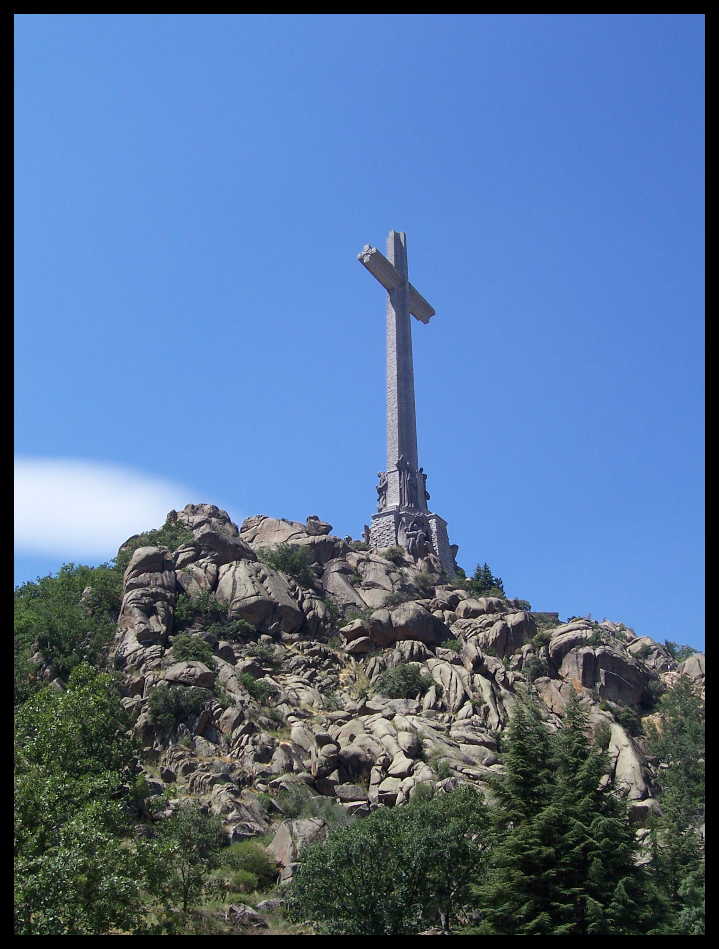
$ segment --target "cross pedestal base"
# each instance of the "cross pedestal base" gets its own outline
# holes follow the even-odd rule
[[[449,544],[446,521],[437,514],[403,510],[396,508],[371,515],[370,542],[371,547],[384,548],[398,545],[408,549],[404,532],[408,521],[417,519],[421,521],[424,528],[428,529],[429,539],[434,553],[439,559],[443,569],[450,578],[455,577],[455,555],[458,549]]]

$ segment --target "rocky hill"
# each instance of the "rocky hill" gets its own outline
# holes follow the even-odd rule
[[[141,537],[131,538],[119,551],[118,562],[126,562],[116,636],[109,655],[110,665],[122,675],[125,708],[129,711],[142,747],[141,764],[148,779],[147,824],[168,816],[190,796],[222,820],[226,841],[236,842],[274,833],[269,851],[278,862],[281,886],[292,880],[303,844],[328,834],[323,816],[297,818],[284,803],[299,798],[329,798],[359,818],[380,806],[400,807],[425,786],[446,791],[466,782],[484,786],[488,776],[502,772],[501,742],[517,700],[531,689],[543,700],[548,728],[558,728],[572,692],[587,706],[593,731],[607,730],[611,777],[630,803],[629,814],[641,840],[653,815],[662,814],[657,795],[657,760],[642,733],[641,720],[651,719],[657,696],[683,676],[704,687],[704,656],[696,653],[679,664],[666,648],[618,623],[579,618],[561,624],[555,615],[533,613],[524,603],[496,596],[473,597],[465,579],[448,580],[430,557],[417,563],[400,548],[369,549],[366,544],[331,535],[331,526],[311,516],[305,524],[262,516],[250,517],[238,528],[223,510],[201,503],[170,514],[158,536],[167,538],[165,545],[146,545]],[[32,658],[40,679],[65,687],[38,643]]]

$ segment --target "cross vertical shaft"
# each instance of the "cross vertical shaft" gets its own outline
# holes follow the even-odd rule
[[[391,231],[387,240],[387,259],[404,279],[401,285],[388,291],[387,296],[387,506],[400,505],[400,484],[397,463],[402,455],[413,471],[418,469],[415,404],[406,235],[402,232]]]

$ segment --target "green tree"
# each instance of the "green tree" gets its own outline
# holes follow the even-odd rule
[[[116,627],[112,612],[120,609],[122,578],[118,571],[108,564],[95,568],[66,564],[58,572],[16,588],[14,597],[15,695],[15,703],[23,701],[42,684],[37,681],[38,667],[29,662],[30,647],[36,644],[44,661],[55,665],[57,675],[64,679],[81,661],[97,665],[113,639]]]
[[[222,844],[222,818],[206,815],[196,801],[190,801],[179,807],[171,817],[162,820],[157,826],[157,836],[148,847],[146,857],[149,891],[168,908],[180,907],[183,919],[187,919],[188,910],[198,899],[207,885],[211,874],[221,863],[220,851]]]
[[[575,695],[570,698],[563,725],[556,735],[549,735],[536,701],[518,702],[509,730],[503,777],[494,783],[499,805],[497,817],[503,836],[496,846],[487,882],[477,889],[484,918],[477,931],[485,934],[540,935],[584,935],[647,932],[653,923],[653,906],[642,871],[635,865],[636,841],[624,807],[604,778],[608,770],[605,751],[588,741],[588,714]]]
[[[470,880],[479,872],[488,852],[491,835],[486,805],[480,793],[468,786],[396,809],[380,808],[356,824],[332,831],[327,839],[303,851],[301,867],[294,878],[290,894],[290,912],[294,919],[312,919],[322,924],[325,932],[362,935],[396,935],[417,932],[439,917],[445,925],[467,903]]]
[[[664,813],[652,826],[652,872],[657,885],[665,900],[664,934],[703,934],[704,920],[704,841],[698,830],[704,822],[705,794],[705,708],[701,693],[688,677],[682,676],[673,688],[664,693],[658,704],[658,726],[648,726],[647,731],[652,750],[667,767],[658,770],[659,799]]]
[[[65,693],[46,688],[36,693],[18,709],[15,725],[15,934],[102,934],[114,927],[137,932],[139,924],[138,874],[133,853],[121,846],[141,789],[133,765],[133,744],[128,736],[129,722],[111,676],[97,673],[84,662],[71,672]]]

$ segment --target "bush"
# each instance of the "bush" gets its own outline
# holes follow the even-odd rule
[[[522,666],[522,673],[530,684],[536,679],[548,675],[548,665],[545,659],[533,653],[529,653],[524,660]]]
[[[277,874],[276,865],[269,857],[264,847],[255,840],[246,840],[229,846],[222,852],[222,863],[238,874],[250,875],[255,881],[251,888],[244,889],[238,886],[244,892],[250,892],[259,886],[264,887],[274,882]],[[251,881],[246,877],[237,877],[237,882],[244,883],[244,887]]]
[[[214,697],[210,690],[179,685],[171,686],[161,683],[150,691],[147,702],[147,711],[150,722],[161,729],[173,729],[179,724],[197,716]]]
[[[351,549],[359,552],[363,551],[367,551],[370,549],[370,545],[362,541],[352,540],[350,544]]]
[[[421,671],[418,665],[408,663],[400,663],[392,669],[388,669],[381,673],[375,685],[375,691],[391,699],[414,698],[418,695],[424,695],[434,683],[431,677]]]
[[[282,543],[273,548],[264,548],[257,550],[257,555],[260,560],[266,563],[274,569],[292,578],[301,586],[305,588],[313,588],[315,584],[315,577],[309,565],[311,550],[307,547],[291,545],[286,543]]]
[[[474,597],[483,597],[492,596],[503,597],[505,596],[502,578],[493,575],[486,561],[483,566],[477,565],[473,576],[467,583],[468,592]]]
[[[393,546],[385,550],[382,555],[383,557],[396,565],[398,565],[404,562],[406,555],[406,551],[400,546]]]
[[[435,591],[437,581],[436,578],[424,573],[420,573],[415,575],[411,583],[422,597],[426,597],[433,596]]]
[[[345,935],[397,935],[418,932],[439,921],[443,928],[449,928],[451,918],[471,902],[470,885],[479,875],[488,853],[491,836],[489,815],[481,795],[472,788],[466,787],[425,800],[413,800],[401,808],[380,808],[351,826],[332,830],[327,839],[303,850],[302,862],[290,886],[288,910],[296,920],[314,919],[323,927],[322,934],[339,933]]]
[[[548,645],[551,641],[552,637],[550,632],[546,629],[540,629],[534,637],[532,641],[536,649],[541,649],[544,645]]]
[[[278,659],[274,646],[266,643],[257,643],[250,646],[247,650],[247,654],[257,659],[263,665],[276,666]]]
[[[198,637],[193,637],[186,633],[181,633],[174,637],[170,651],[173,657],[177,662],[186,661],[200,661],[210,669],[215,670],[217,665],[212,649],[208,643]]]
[[[225,622],[218,622],[210,624],[207,628],[207,632],[211,633],[219,639],[231,642],[244,643],[256,639],[258,635],[258,631],[256,627],[250,623],[242,619],[236,619],[232,620],[226,619]]]
[[[115,566],[122,576],[135,550],[141,547],[150,546],[159,547],[163,546],[168,548],[171,552],[175,551],[181,546],[194,543],[193,533],[181,523],[177,521],[173,523],[165,523],[161,528],[135,535],[127,540],[120,549],[115,559]]]
[[[613,713],[615,719],[630,736],[637,737],[641,734],[643,730],[641,720],[637,713],[632,708],[616,708]]]
[[[686,644],[680,645],[673,641],[665,640],[664,643],[664,648],[675,661],[680,663],[696,653],[698,650]]]
[[[530,612],[532,608],[530,602],[523,599],[516,598],[512,601],[517,610]]]
[[[338,604],[331,596],[327,596],[323,601],[326,608],[326,622],[328,622],[330,626],[337,627],[340,623],[342,619],[342,611]]]
[[[275,688],[263,679],[256,679],[246,672],[241,672],[235,676],[241,685],[247,690],[252,697],[262,705],[266,704],[270,696],[276,693]]]
[[[441,644],[441,648],[447,649],[457,654],[461,653],[462,649],[462,641],[457,639],[448,639]]]

